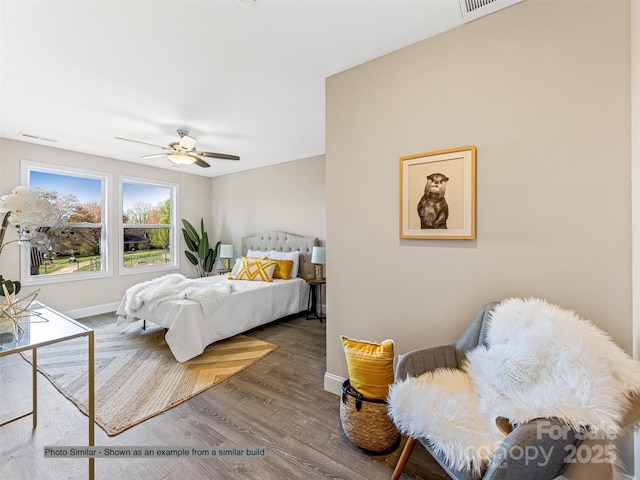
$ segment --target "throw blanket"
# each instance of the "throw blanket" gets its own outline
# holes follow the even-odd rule
[[[403,434],[429,439],[437,452],[443,453],[453,468],[466,470],[478,475],[499,446],[505,436],[495,426],[496,416],[506,417],[515,425],[540,417],[558,417],[576,429],[587,425],[593,433],[608,438],[619,430],[619,425],[628,402],[629,394],[640,391],[640,363],[633,360],[602,331],[573,312],[548,303],[540,299],[507,299],[497,306],[491,315],[485,345],[472,350],[461,370],[440,369],[396,383],[389,391],[389,413]]]
[[[165,301],[181,299],[189,299],[200,303],[205,315],[210,314],[215,308],[232,290],[230,282],[216,283],[218,284],[207,283],[205,279],[190,279],[178,273],[167,275],[137,284],[129,288],[125,294],[125,308],[128,315],[135,316],[137,310],[146,304],[151,312],[161,303]]]

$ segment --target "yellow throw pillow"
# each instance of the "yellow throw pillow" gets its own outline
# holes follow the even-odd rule
[[[381,342],[374,342],[354,340],[345,336],[341,336],[346,357],[351,386],[361,393],[365,398],[376,399],[386,399],[389,387],[394,381],[394,345],[393,340],[388,339]]]
[[[268,259],[247,258],[243,258],[241,262],[241,266],[237,273],[234,275],[229,274],[228,278],[231,280],[242,280],[259,281],[272,282],[273,275],[276,267],[276,262]]]
[[[281,279],[289,279],[291,275],[293,268],[294,262],[291,260],[271,260],[276,262],[276,267],[272,278]]]
[[[235,277],[238,273],[240,269],[242,266],[242,262],[247,259],[255,260],[258,257],[249,257],[243,256],[238,258],[237,258],[233,267],[230,273],[229,274],[229,278],[231,279],[235,279]],[[268,257],[264,256],[266,257],[262,257],[260,258],[264,260],[269,258]]]

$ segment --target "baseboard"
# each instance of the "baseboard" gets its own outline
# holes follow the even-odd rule
[[[346,379],[330,373],[325,372],[324,379],[324,390],[339,396],[342,392],[342,385]]]
[[[67,311],[62,313],[73,319],[88,317],[94,315],[104,314],[106,313],[115,312],[119,305],[119,301],[115,303],[100,305],[77,309]]]

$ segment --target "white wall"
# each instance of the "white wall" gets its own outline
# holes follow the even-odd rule
[[[178,218],[186,218],[192,222],[198,222],[201,217],[206,219],[210,217],[209,190],[209,178],[183,173],[178,170],[169,170],[157,168],[28,143],[4,139],[0,139],[0,194],[8,193],[21,182],[20,165],[22,159],[36,162],[110,173],[114,175],[114,191],[117,191],[118,174],[148,179],[178,183],[180,190],[179,206],[180,210]],[[108,278],[42,285],[38,299],[56,309],[77,316],[113,310],[129,286],[154,277],[159,274],[143,274],[118,276],[118,255],[114,254],[111,259],[113,276]],[[20,279],[20,270],[18,245],[8,245],[0,256],[0,272],[5,278]],[[118,197],[113,195],[111,204],[112,222],[111,242],[113,246],[118,246],[118,234],[117,230],[119,210]],[[193,276],[195,272],[182,253],[184,249],[183,240],[180,234],[180,251],[181,273]],[[15,232],[9,232],[6,239],[8,241]],[[24,287],[25,293],[36,288]]]
[[[211,211],[212,237],[225,243],[233,243],[236,257],[241,256],[241,237],[252,235],[271,230],[278,230],[300,235],[316,237],[323,243],[326,236],[325,156],[322,155],[223,176],[213,177],[211,181]]]
[[[630,353],[632,345],[630,137],[630,26],[628,1],[527,1],[327,79],[327,248],[330,274],[327,285],[327,374],[348,377],[339,335],[370,339],[394,338],[398,353],[455,340],[475,313],[486,302],[512,296],[540,296],[592,319]],[[400,240],[398,231],[399,157],[471,144],[477,145],[477,240]]]
[[[325,160],[323,155],[229,175],[210,178],[183,173],[179,170],[167,170],[23,142],[0,139],[0,195],[10,192],[21,180],[20,161],[25,160],[110,173],[114,174],[114,189],[119,174],[180,184],[179,218],[186,218],[196,225],[202,217],[213,244],[219,240],[235,244],[235,253],[239,255],[241,237],[269,230],[281,230],[301,235],[317,237],[322,243],[326,237]],[[68,282],[43,286],[38,299],[58,310],[78,316],[113,310],[129,286],[158,275],[146,274],[118,276],[117,255],[113,255],[113,277],[80,282]],[[9,245],[0,257],[0,272],[7,278],[19,279],[20,275],[20,259],[17,245]],[[192,276],[195,272],[182,253],[180,273]],[[117,225],[119,205],[114,197],[112,224]],[[114,228],[111,236],[113,245],[117,245],[117,233]],[[180,253],[184,250],[183,240],[180,234]],[[31,291],[32,287],[24,287],[24,292]],[[11,240],[11,231],[6,238]]]

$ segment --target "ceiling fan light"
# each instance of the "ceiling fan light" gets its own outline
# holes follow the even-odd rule
[[[175,153],[177,154],[169,154],[168,157],[172,162],[178,165],[189,165],[193,164],[196,160],[197,159],[191,156],[179,153]]]
[[[196,144],[196,139],[187,135],[184,135],[180,140],[179,144],[180,146],[188,151],[190,151],[194,149]]]

